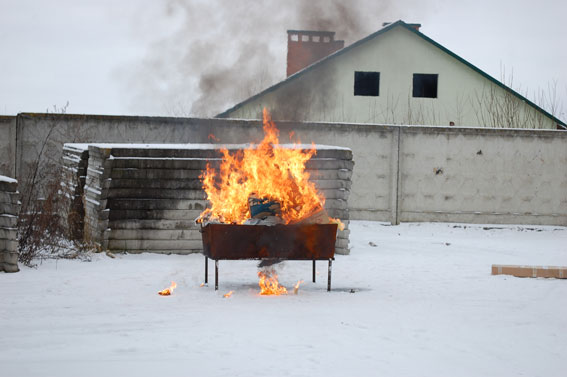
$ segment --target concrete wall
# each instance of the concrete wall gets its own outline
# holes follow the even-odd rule
[[[358,124],[278,122],[282,141],[287,141],[289,132],[293,131],[303,141],[352,148],[355,163],[349,200],[350,218],[386,221],[454,221],[485,223],[522,223],[567,225],[567,132],[547,130],[478,129],[450,127],[390,126]],[[18,129],[17,157],[15,165],[22,192],[26,182],[20,178],[28,176],[33,163],[41,152],[42,171],[52,162],[60,163],[64,142],[102,142],[209,143],[211,133],[222,143],[243,143],[260,140],[262,136],[260,121],[213,119],[97,116],[42,114],[20,114],[17,121]],[[47,140],[42,152],[42,140]]]
[[[399,203],[400,221],[446,221],[500,223],[515,223],[519,220],[524,223],[539,224],[567,224],[567,137],[558,137],[555,132],[524,132],[512,130],[504,130],[495,133],[491,130],[419,128],[404,128],[400,148],[400,166]]]
[[[478,127],[556,129],[557,122],[516,96],[502,88],[474,69],[403,26],[397,26],[376,37],[336,55],[264,92],[241,106],[222,114],[224,118],[257,119],[263,108],[272,109],[278,118],[306,121],[328,121],[332,122],[424,125],[448,126],[452,120],[457,126]],[[379,96],[354,96],[354,75],[355,71],[380,72]],[[412,91],[414,73],[438,74],[438,89],[437,98],[414,98]]]
[[[16,142],[15,144],[16,136],[16,117],[12,116],[0,116],[0,175],[11,176],[15,176],[15,160]]]

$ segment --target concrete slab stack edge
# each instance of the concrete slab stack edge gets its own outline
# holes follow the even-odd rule
[[[19,213],[21,205],[19,201],[18,182],[11,178],[0,175],[0,271],[9,272],[19,272],[18,261],[19,254],[18,252],[17,229],[17,217]]]

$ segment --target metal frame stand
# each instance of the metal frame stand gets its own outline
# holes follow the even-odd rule
[[[331,286],[332,266],[332,262],[334,258],[328,259],[328,274],[327,291],[331,291]],[[219,261],[215,259],[215,291],[219,290],[218,289],[218,275]],[[208,284],[208,257],[205,256],[205,284],[209,285]],[[316,260],[313,260],[312,269],[312,278],[314,284],[316,281]]]

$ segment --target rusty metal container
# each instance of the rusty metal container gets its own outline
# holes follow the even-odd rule
[[[213,224],[209,224],[201,229],[205,257],[215,260],[265,259],[314,260],[328,260],[334,258],[337,224],[306,224],[284,225],[280,224],[271,226],[260,225]]]

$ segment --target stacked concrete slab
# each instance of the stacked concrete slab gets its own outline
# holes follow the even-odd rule
[[[324,195],[326,199],[325,204],[325,208],[331,217],[340,219],[344,226],[344,230],[339,230],[335,247],[336,253],[341,254],[349,254],[349,220],[348,199],[350,195],[351,185],[351,180],[354,163],[352,159],[352,153],[351,149],[323,146],[318,146],[317,155],[306,163],[306,167],[311,176],[311,180],[315,183],[317,187]]]
[[[89,157],[87,169],[87,174],[84,189],[84,209],[85,213],[84,222],[84,240],[97,246],[102,250],[108,249],[108,230],[109,210],[107,207],[107,202],[108,190],[110,182],[110,176],[112,169],[112,161],[110,153],[111,148],[89,146],[88,151]]]
[[[84,219],[85,211],[84,213],[83,192],[86,180],[88,163],[88,145],[84,144],[65,144],[63,148],[63,155],[62,159],[63,169],[63,175],[62,186],[66,195],[68,200],[64,215],[66,218],[70,237],[74,240],[83,240]]]
[[[147,252],[184,254],[202,251],[202,242],[199,227],[193,222],[208,204],[199,178],[208,163],[218,166],[221,161],[219,146],[210,144],[150,145],[111,145],[95,144],[88,147],[89,157],[85,190],[85,235],[104,249],[134,253]],[[339,232],[336,247],[337,253],[348,254],[349,218],[347,201],[350,191],[353,165],[352,152],[345,148],[318,146],[318,154],[306,164],[312,179],[327,198],[325,206],[330,216],[341,219],[346,229]],[[243,145],[228,145],[229,150],[242,149]]]
[[[19,195],[17,188],[18,184],[14,179],[0,175],[0,271],[11,272],[19,272],[18,263],[17,220],[20,208]]]

